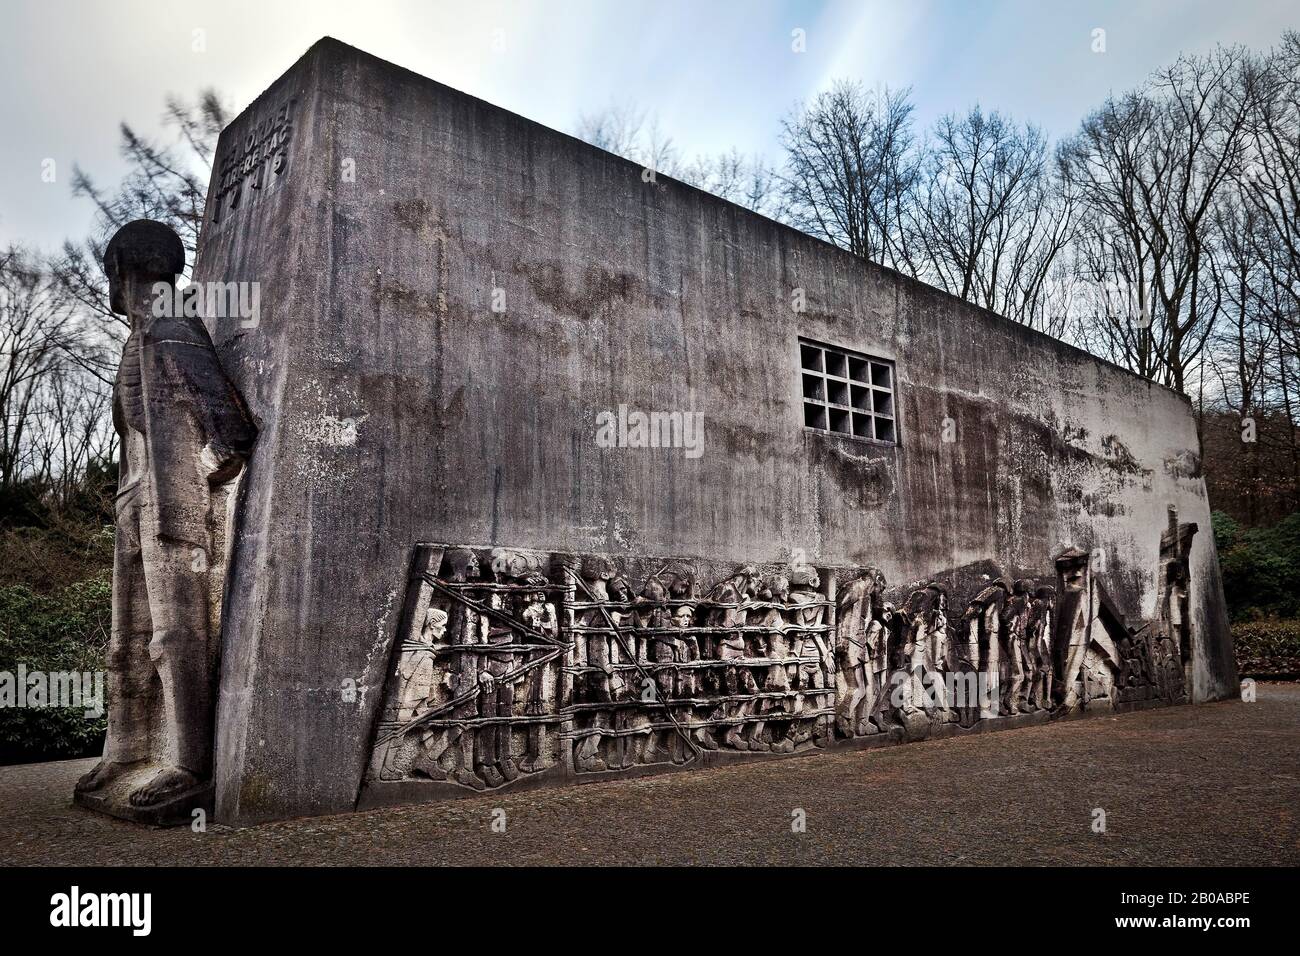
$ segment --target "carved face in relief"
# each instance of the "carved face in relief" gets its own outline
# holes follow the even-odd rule
[[[790,579],[784,575],[778,574],[772,576],[768,581],[765,589],[770,600],[779,603],[784,603],[788,601],[790,588]]]
[[[582,576],[589,581],[606,581],[611,579],[617,574],[612,562],[605,558],[590,558],[583,562],[581,572]]]
[[[633,595],[631,587],[624,575],[619,574],[610,580],[608,588],[611,596],[615,601],[622,602],[629,602],[633,600]]]
[[[790,576],[790,581],[792,588],[815,590],[820,586],[820,579],[817,570],[811,566],[804,565],[793,569]]]
[[[480,565],[476,555],[472,550],[464,548],[453,548],[448,550],[444,559],[446,566],[448,579],[454,581],[461,582],[478,577],[481,571]]]
[[[683,566],[671,566],[665,570],[661,576],[666,585],[670,597],[679,598],[689,596],[693,588],[694,575],[691,570]]]
[[[498,582],[523,579],[538,571],[540,566],[538,561],[531,555],[521,551],[505,548],[496,548],[491,551],[491,569]]]
[[[426,617],[424,630],[422,634],[423,641],[431,643],[442,641],[445,635],[448,618],[447,612],[439,608],[430,608]]]
[[[1056,561],[1056,566],[1066,590],[1076,591],[1083,590],[1086,585],[1090,556],[1085,552],[1074,549],[1070,549],[1059,556]]]

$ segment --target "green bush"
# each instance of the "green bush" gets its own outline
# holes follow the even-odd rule
[[[1244,528],[1226,514],[1215,512],[1212,517],[1214,534],[1223,574],[1224,588],[1230,615],[1234,621],[1300,616],[1300,513],[1293,514],[1272,526],[1264,528]]]
[[[1264,676],[1300,673],[1300,620],[1269,619],[1235,624],[1231,629],[1239,671],[1244,675],[1257,675]]]
[[[107,577],[97,577],[60,588],[48,594],[39,594],[20,584],[0,588],[0,671],[16,676],[19,664],[25,664],[27,671],[103,672],[111,618],[111,584]],[[81,756],[97,753],[102,745],[106,718],[87,718],[83,708],[5,707],[0,708],[0,763]]]

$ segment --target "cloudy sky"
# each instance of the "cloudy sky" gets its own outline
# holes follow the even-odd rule
[[[1129,88],[1182,51],[1206,51],[1219,42],[1269,47],[1285,28],[1300,28],[1300,7],[1292,0],[1171,0],[1049,3],[1032,0],[855,0],[808,2],[733,0],[434,2],[427,0],[113,0],[4,0],[0,5],[0,245],[16,241],[49,249],[86,231],[90,216],[85,203],[71,198],[68,181],[74,161],[105,184],[121,176],[117,124],[125,119],[143,133],[161,135],[161,111],[168,92],[190,98],[203,87],[214,86],[236,110],[249,102],[318,38],[326,34],[553,127],[571,131],[580,115],[615,103],[634,104],[653,114],[685,155],[738,148],[777,159],[778,120],[791,106],[845,75],[873,85],[911,86],[921,122],[977,102],[1041,124],[1053,138],[1066,134],[1109,92]],[[54,159],[55,182],[42,182],[42,163]],[[791,50],[794,30],[804,30],[806,51]],[[1093,52],[1096,29],[1105,29],[1105,53]]]

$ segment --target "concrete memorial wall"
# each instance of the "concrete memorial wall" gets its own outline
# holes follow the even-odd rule
[[[1232,696],[1237,685],[1192,411],[1187,399],[1071,347],[762,217],[327,38],[319,41],[221,134],[194,280],[258,284],[257,321],[206,318],[217,354],[257,425],[256,444],[237,483],[224,574],[212,772],[217,819],[239,823],[373,805],[967,733],[1085,713]]]

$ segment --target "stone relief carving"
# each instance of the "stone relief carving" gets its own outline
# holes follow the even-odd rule
[[[705,752],[792,753],[826,746],[833,738],[835,711],[835,604],[819,569],[805,565],[737,568],[701,595],[696,567],[676,560],[645,568],[620,568],[608,559],[495,548],[486,555],[464,548],[422,548],[418,593],[389,678],[370,774],[380,781],[422,779],[483,791],[558,766],[577,774],[697,761]],[[874,617],[872,678],[879,687],[885,667],[886,625]],[[629,583],[644,573],[639,594]]]
[[[156,315],[153,307],[161,287],[171,293],[184,266],[184,247],[175,232],[161,223],[139,219],[120,228],[107,245],[103,259],[113,311],[129,318],[130,326],[114,388],[113,416],[120,443],[120,476],[117,496],[112,623],[108,652],[108,730],[103,759],[75,785],[79,804],[152,823],[187,817],[192,808],[209,802],[221,592],[225,567],[225,543],[234,518],[235,484],[251,451],[257,432],[243,399],[224,372],[207,331],[199,319],[184,315]],[[410,688],[421,683],[423,663],[411,671]]]
[[[1029,578],[992,580],[967,602],[959,620],[951,621],[949,592],[937,582],[913,588],[900,608],[884,599],[890,588],[878,568],[830,569],[799,563],[721,567],[678,560],[625,559],[506,549],[419,547],[414,595],[379,717],[369,779],[381,783],[413,781],[473,790],[500,788],[522,777],[596,774],[715,761],[742,754],[793,754],[858,739],[909,739],[972,727],[981,721],[1049,715],[1145,700],[1181,701],[1184,685],[1180,647],[1186,616],[1186,545],[1195,529],[1171,530],[1162,558],[1161,605],[1155,624],[1129,627],[1093,573],[1089,553],[1069,548],[1056,558],[1056,585]]]

